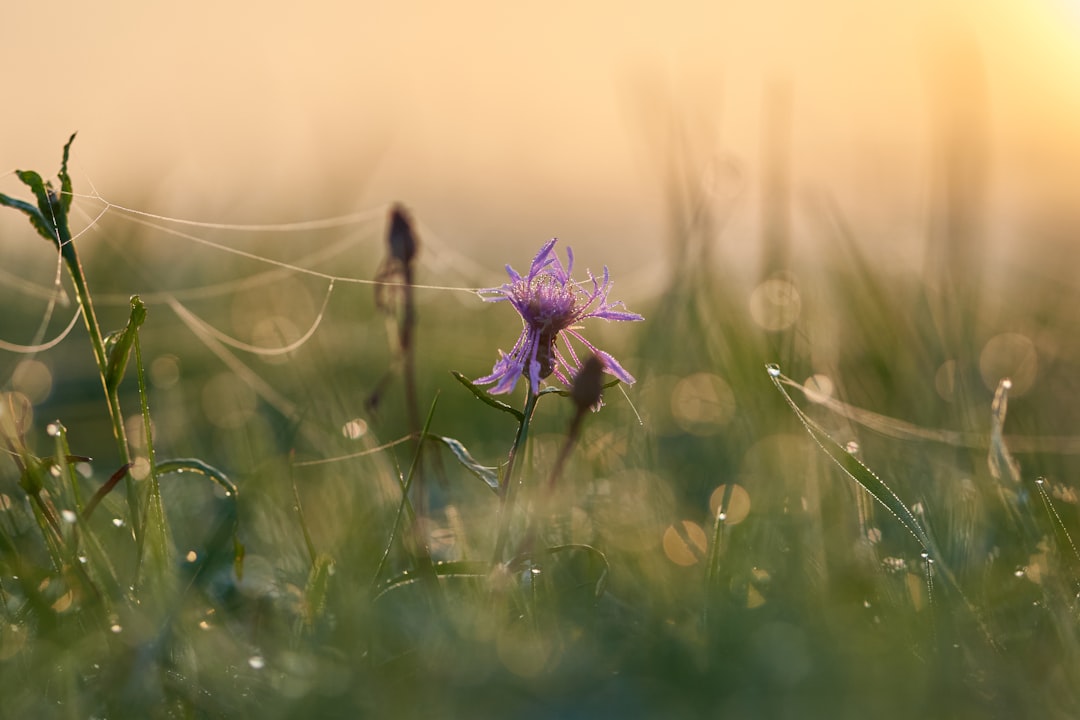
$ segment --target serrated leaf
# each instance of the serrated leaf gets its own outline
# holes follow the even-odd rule
[[[474,396],[490,406],[513,415],[520,422],[524,421],[524,416],[522,412],[497,399],[485,390],[477,386],[460,373],[452,370],[451,373],[458,381],[472,392]]]
[[[65,216],[70,208],[73,199],[72,184],[67,168],[70,150],[77,133],[73,133],[64,147],[61,167],[58,176],[61,182],[61,202]]]
[[[105,343],[109,347],[106,374],[106,387],[111,391],[116,389],[123,378],[126,368],[136,333],[145,320],[147,311],[140,298],[136,295],[130,298],[131,310],[128,322],[124,329],[111,335]]]
[[[464,445],[459,441],[453,438],[431,434],[426,434],[426,439],[440,442],[448,448],[463,467],[486,484],[489,488],[498,494],[500,487],[497,468],[482,465],[475,460]]]
[[[48,188],[46,183],[36,171],[32,171],[16,170],[16,176],[31,189],[37,201],[39,209],[43,215],[47,215],[50,205],[48,194]]]

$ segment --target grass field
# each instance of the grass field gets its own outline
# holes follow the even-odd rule
[[[300,250],[264,231],[237,242],[217,238],[226,229],[133,224],[114,208],[91,233],[71,238],[66,218],[86,203],[71,186],[65,163],[54,190],[26,174],[27,194],[3,202],[34,219],[19,254],[47,269],[59,256],[69,303],[42,327],[43,298],[27,297],[10,276],[3,339],[57,336],[82,302],[72,334],[55,347],[2,352],[5,392],[0,418],[7,458],[0,466],[0,715],[7,717],[261,717],[1070,718],[1080,712],[1075,392],[1080,353],[1075,340],[1076,288],[968,262],[959,273],[956,257],[979,258],[972,239],[954,232],[922,276],[879,267],[835,206],[820,207],[817,263],[802,262],[780,243],[761,247],[762,272],[752,281],[725,272],[715,258],[718,221],[690,188],[673,201],[666,287],[629,307],[643,322],[580,321],[582,335],[619,360],[637,382],[609,385],[597,413],[564,393],[531,393],[527,376],[507,395],[467,382],[485,375],[522,329],[510,303],[483,303],[458,275],[433,276],[418,263],[430,247],[398,207],[344,223],[351,255],[332,255],[335,239],[311,233]],[[605,260],[577,258],[573,279],[584,282]],[[524,276],[532,255],[500,258]],[[943,214],[964,221],[966,207],[945,206]],[[378,291],[349,279],[380,280]]]

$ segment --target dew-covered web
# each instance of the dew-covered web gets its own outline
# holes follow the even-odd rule
[[[295,422],[320,415],[314,395],[304,398],[281,386],[266,370],[308,363],[313,343],[319,343],[321,359],[350,343],[333,339],[334,334],[352,335],[353,345],[367,349],[362,359],[369,371],[357,377],[379,374],[369,366],[380,362],[392,372],[395,361],[390,320],[372,306],[373,288],[399,286],[400,278],[376,279],[375,267],[386,252],[386,222],[390,206],[376,206],[342,215],[294,222],[238,224],[170,217],[117,203],[99,193],[90,180],[80,179],[90,193],[75,193],[70,213],[73,239],[86,267],[104,333],[121,327],[130,296],[137,293],[151,313],[146,329],[156,336],[149,363],[158,355],[165,359],[158,372],[169,376],[168,363],[182,364],[194,345],[216,358],[219,365],[283,417]],[[0,268],[0,289],[30,317],[37,317],[32,331],[6,323],[0,333],[0,350],[13,356],[4,388],[25,392],[33,404],[49,395],[48,387],[66,380],[58,376],[83,358],[85,373],[94,368],[89,349],[76,347],[82,311],[66,278],[60,254],[27,229],[4,240],[31,261],[28,269],[7,264]],[[461,309],[479,299],[480,283],[493,281],[492,269],[453,249],[418,218],[413,218],[423,243],[413,288],[422,304],[435,308],[447,297],[461,298]],[[364,396],[370,391],[360,379],[353,387],[332,390],[355,413],[332,429],[354,439],[368,432],[362,416]],[[343,457],[362,455],[403,442],[399,438]],[[299,458],[298,462],[326,463],[334,459],[324,456]],[[347,370],[348,357],[337,356],[335,371]],[[349,317],[356,318],[357,329],[348,327]],[[440,284],[425,283],[424,278],[439,278]]]

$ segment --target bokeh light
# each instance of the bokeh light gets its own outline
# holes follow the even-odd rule
[[[256,406],[256,396],[252,389],[232,372],[221,372],[205,382],[202,393],[202,406],[205,417],[214,425],[223,429],[237,429],[246,424],[254,414]]]
[[[735,413],[735,402],[734,393],[728,383],[718,376],[710,373],[696,373],[679,380],[674,386],[671,396],[671,414],[678,426],[687,432],[698,435],[710,435],[718,433],[731,419]]]
[[[47,399],[51,391],[53,382],[52,372],[47,365],[37,360],[28,359],[18,362],[11,376],[11,388],[24,394],[32,404],[37,404]]]
[[[709,500],[709,506],[712,517],[717,518],[723,509],[725,523],[731,525],[740,524],[748,515],[751,508],[750,494],[739,484],[722,484],[713,491]],[[727,505],[723,504],[725,494],[729,495]]]
[[[176,385],[180,378],[180,363],[179,358],[171,354],[157,356],[151,363],[149,369],[149,377],[152,385],[158,388],[163,389],[171,388]]]
[[[808,400],[817,403],[821,403],[831,398],[835,389],[834,384],[830,377],[820,373],[809,376],[803,384],[804,391]]]
[[[1035,381],[1038,368],[1037,352],[1033,342],[1025,335],[1010,332],[994,336],[984,345],[979,358],[979,366],[982,378],[987,388],[993,391],[1004,377],[1012,381],[1010,396],[1019,396],[1028,391]]]
[[[341,432],[344,437],[354,440],[361,438],[368,432],[368,424],[363,418],[355,418],[343,424]]]
[[[677,565],[688,567],[697,563],[705,557],[708,542],[705,532],[701,526],[689,520],[685,520],[677,525],[671,525],[664,531],[662,545],[666,557]]]
[[[791,327],[798,319],[801,312],[801,296],[794,283],[786,279],[775,277],[762,281],[751,293],[749,303],[749,312],[754,322],[763,329],[770,331],[780,331]]]

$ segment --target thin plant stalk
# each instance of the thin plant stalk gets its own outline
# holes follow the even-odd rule
[[[530,424],[539,395],[530,391],[527,395],[522,416],[514,443],[510,450],[504,476],[504,481],[500,489],[500,502],[498,516],[498,528],[493,560],[496,564],[502,562],[502,556],[508,537],[512,505],[511,501],[515,485],[514,472],[518,453],[525,443],[527,439]]]
[[[590,355],[582,365],[582,369],[575,378],[569,394],[576,407],[576,411],[572,419],[559,454],[549,474],[546,486],[542,491],[538,509],[529,520],[526,533],[518,551],[519,556],[531,553],[537,530],[538,517],[543,518],[549,515],[557,483],[574,448],[580,438],[585,417],[595,408],[599,407],[602,401],[603,383],[602,376],[604,364],[596,355]]]

